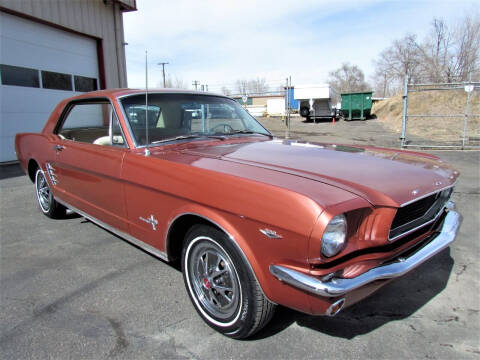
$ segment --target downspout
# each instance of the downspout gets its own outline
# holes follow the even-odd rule
[[[123,72],[121,70],[120,54],[120,50],[117,33],[118,31],[117,14],[117,8],[118,4],[114,2],[112,7],[113,11],[114,29],[115,44],[116,52],[116,56],[117,70],[118,80],[117,87],[124,87],[124,84],[122,84],[122,76]]]

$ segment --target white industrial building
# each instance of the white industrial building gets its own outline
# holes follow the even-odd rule
[[[39,132],[55,106],[63,99],[86,91],[127,86],[122,12],[136,10],[136,0],[0,0],[0,162],[16,161],[14,149],[14,137],[17,132]]]

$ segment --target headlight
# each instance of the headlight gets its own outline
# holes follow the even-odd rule
[[[343,214],[334,217],[329,223],[326,228],[322,238],[322,245],[321,250],[323,255],[327,257],[331,257],[339,253],[343,248],[346,242],[347,223],[346,218]]]

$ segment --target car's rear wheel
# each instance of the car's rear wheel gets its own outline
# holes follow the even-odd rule
[[[59,219],[64,217],[66,213],[66,208],[55,200],[54,198],[47,180],[45,177],[44,172],[39,168],[38,168],[35,175],[35,186],[37,198],[41,211],[47,216],[51,218]]]
[[[252,335],[263,327],[272,317],[275,306],[264,295],[251,270],[226,234],[213,227],[202,225],[196,225],[187,233],[182,253],[182,268],[186,289],[194,306],[199,314],[209,326],[227,336],[234,338],[244,338]]]

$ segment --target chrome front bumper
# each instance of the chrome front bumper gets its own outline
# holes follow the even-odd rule
[[[275,277],[281,281],[306,291],[320,296],[329,297],[333,297],[340,296],[374,281],[379,280],[400,277],[429,259],[450,245],[454,240],[463,219],[461,215],[455,211],[449,210],[445,218],[440,233],[429,243],[413,254],[396,262],[374,268],[354,278],[333,278],[327,281],[322,281],[317,278],[280,265],[270,265],[270,271]]]

